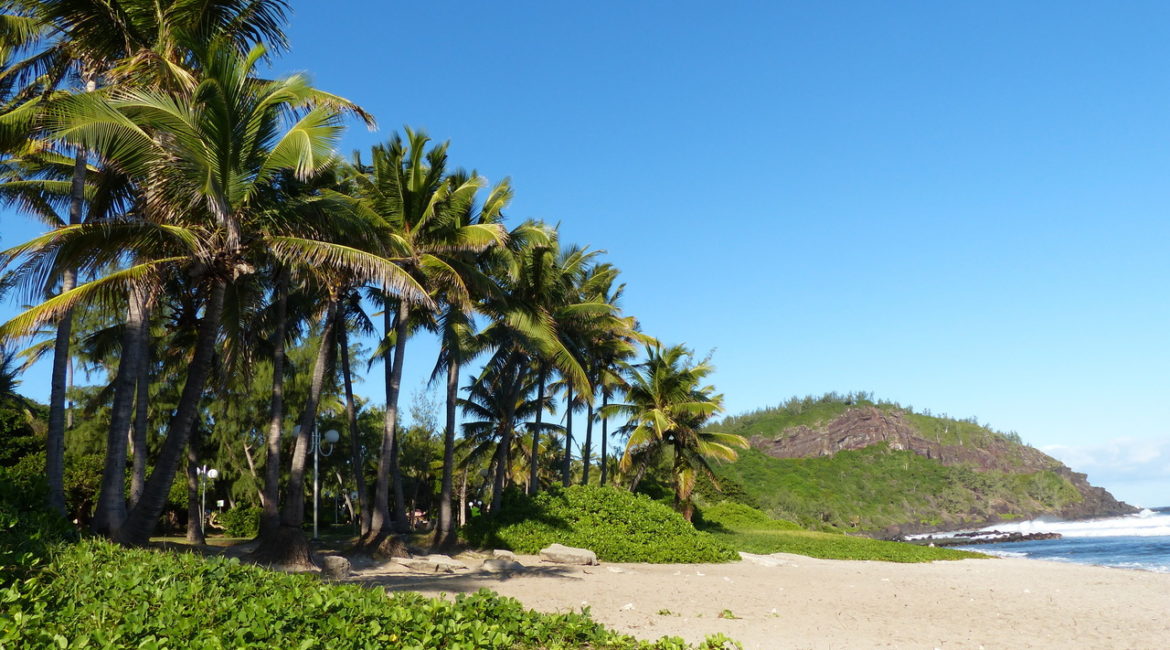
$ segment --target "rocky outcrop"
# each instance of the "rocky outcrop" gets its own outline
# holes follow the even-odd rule
[[[1039,510],[988,499],[977,512],[965,512],[959,519],[969,524],[980,518],[986,523],[993,523],[1003,516],[1019,517],[1052,514],[1071,519],[1129,514],[1139,510],[1116,499],[1106,490],[1089,484],[1084,474],[1074,472],[1057,460],[1036,449],[980,427],[968,425],[962,435],[952,428],[962,425],[907,413],[899,409],[866,405],[853,407],[828,421],[812,426],[801,425],[750,438],[752,447],[773,458],[810,458],[832,456],[842,451],[859,450],[883,444],[893,451],[905,450],[948,466],[965,466],[980,471],[992,471],[1015,474],[1030,474],[1046,471],[1053,472],[1068,481],[1082,496],[1079,501],[1065,505],[1059,510]],[[911,522],[885,528],[882,534],[895,536],[958,527],[948,520],[948,513],[942,511],[940,524],[931,525]]]
[[[798,426],[781,431],[770,437],[756,436],[751,439],[751,446],[774,458],[804,458],[833,455],[844,450],[857,450],[884,443],[892,450],[907,450],[947,465],[969,465],[979,469],[1009,472],[1030,472],[1063,468],[1062,464],[1039,450],[1012,442],[1006,438],[989,433],[976,444],[945,444],[941,434],[932,439],[929,433],[922,433],[908,421],[904,412],[896,410],[886,411],[869,405],[850,409],[840,416],[818,427]]]

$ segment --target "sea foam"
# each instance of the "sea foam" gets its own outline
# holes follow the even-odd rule
[[[1154,511],[1147,509],[1137,514],[1090,520],[1067,521],[1044,518],[1008,523],[1001,523],[983,528],[982,532],[995,530],[1007,533],[1018,532],[1023,534],[1046,533],[1058,533],[1065,537],[1147,537],[1170,536],[1170,513]]]

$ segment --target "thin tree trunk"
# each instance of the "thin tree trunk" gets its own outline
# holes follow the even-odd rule
[[[143,331],[145,292],[138,287],[130,292],[127,317],[122,338],[122,352],[114,382],[114,393],[110,422],[107,432],[106,451],[101,486],[93,526],[95,532],[103,535],[116,536],[126,517],[127,511],[125,487],[128,432],[132,423],[136,384],[139,373],[141,347],[139,339]]]
[[[502,501],[502,497],[505,484],[505,472],[504,468],[507,462],[508,448],[511,442],[511,429],[505,428],[501,435],[500,441],[493,459],[492,494],[489,511],[493,515],[498,514]]]
[[[262,510],[260,532],[262,536],[266,533],[272,534],[279,526],[279,484],[281,465],[281,437],[283,432],[284,394],[285,339],[287,328],[287,310],[289,277],[287,269],[280,269],[275,290],[276,310],[276,321],[272,339],[273,351],[273,380],[268,429],[266,439],[265,477],[261,500]]]
[[[462,473],[459,495],[459,503],[458,522],[460,527],[464,526],[466,522],[467,504],[467,470],[465,467]]]
[[[545,384],[545,373],[542,363],[538,375],[538,387],[537,406],[532,437],[530,457],[530,476],[528,492],[531,496],[539,493],[539,462],[538,455],[539,439],[544,408]]]
[[[588,485],[590,470],[590,456],[592,441],[593,418],[594,414],[592,403],[587,405],[586,435],[584,445],[582,450],[583,470],[581,485]]]
[[[131,442],[133,457],[129,506],[133,507],[141,497],[145,485],[148,450],[150,364],[150,314],[148,302],[144,302],[141,330],[138,340],[140,352],[136,385],[135,412]]]
[[[434,544],[437,547],[449,546],[455,542],[454,528],[452,524],[452,501],[456,414],[458,390],[459,363],[454,359],[454,355],[449,352],[452,356],[448,360],[447,374],[444,443],[444,449],[439,507],[439,515]]]
[[[364,461],[362,455],[360,434],[357,421],[355,403],[352,386],[352,380],[348,342],[348,332],[344,322],[339,322],[337,332],[339,343],[346,402],[346,412],[351,440],[351,464],[353,468],[361,519],[359,532],[363,536],[369,533],[371,519],[368,494],[364,474]]]
[[[186,531],[186,539],[188,543],[202,545],[206,543],[203,519],[199,493],[198,456],[196,450],[199,436],[196,432],[191,438],[187,451],[187,461],[186,470],[188,505],[188,519]]]
[[[608,475],[608,453],[607,444],[608,446],[607,423],[608,419],[605,413],[605,408],[608,404],[608,394],[604,389],[602,392],[602,419],[601,442],[601,453],[600,486],[606,486]]]
[[[571,480],[571,452],[573,437],[572,438],[573,408],[573,389],[571,384],[567,384],[567,391],[566,414],[566,431],[565,446],[562,467],[562,483],[563,487],[569,487]]]
[[[322,329],[320,346],[315,360],[309,393],[300,420],[300,430],[296,438],[291,462],[286,501],[282,510],[281,522],[282,526],[299,530],[304,522],[304,477],[312,435],[315,429],[318,404],[324,388],[324,383],[331,365],[335,343],[333,337],[336,319],[337,302],[331,299],[327,307]]]
[[[170,487],[192,431],[206,381],[210,371],[223,308],[226,285],[224,280],[215,280],[204,314],[200,322],[193,356],[178,404],[168,426],[167,433],[154,470],[147,479],[142,496],[130,511],[118,536],[119,541],[128,545],[144,545],[148,540],[165,506]]]
[[[64,311],[58,322],[54,345],[54,354],[52,368],[46,448],[46,475],[49,487],[48,502],[49,508],[64,517],[66,513],[64,490],[64,447],[66,411],[65,405],[67,377],[70,361],[70,341],[72,333],[72,309]],[[72,178],[69,211],[69,224],[74,225],[82,223],[82,216],[87,165],[87,151],[82,148],[76,153]],[[62,275],[61,294],[75,289],[77,277],[75,269],[66,269]]]
[[[394,531],[405,532],[406,528],[404,520],[405,501],[402,493],[401,476],[398,460],[399,454],[397,434],[397,415],[404,350],[407,332],[408,306],[400,300],[396,314],[392,316],[389,309],[385,310],[384,320],[386,332],[395,331],[395,344],[392,351],[388,350],[384,363],[386,375],[386,402],[383,433],[371,525],[371,543],[381,533]],[[395,494],[395,510],[392,520],[389,506],[389,495],[392,487]]]

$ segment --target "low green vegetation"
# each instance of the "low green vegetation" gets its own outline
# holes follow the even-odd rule
[[[936,526],[982,522],[1014,510],[1053,511],[1083,498],[1073,485],[1052,470],[1025,474],[975,470],[964,466],[946,466],[909,451],[894,451],[881,444],[860,450],[842,451],[830,457],[777,459],[752,449],[742,451],[737,462],[716,466],[717,473],[742,486],[749,502],[780,517],[791,519],[808,529],[874,531],[909,523]]]
[[[505,506],[496,517],[484,516],[473,518],[463,531],[470,544],[484,548],[503,548],[522,553],[535,553],[553,543],[589,548],[602,560],[616,562],[683,563],[702,563],[732,561],[738,557],[735,551],[709,534],[697,530],[671,508],[642,495],[611,487],[575,486],[541,493],[533,498],[513,493],[506,498]]]
[[[699,526],[728,545],[740,551],[757,554],[790,553],[825,559],[870,560],[897,562],[923,562],[985,557],[976,553],[855,537],[843,534],[803,530],[791,522],[772,519],[762,512],[740,504],[725,502],[702,509]]]
[[[524,608],[520,602],[483,590],[450,600],[430,599],[411,592],[389,596],[379,589],[323,583],[313,575],[278,573],[225,558],[206,559],[197,554],[123,548],[98,538],[75,541],[69,526],[31,505],[29,486],[14,482],[8,470],[0,467],[0,648],[181,648],[204,649],[241,648],[587,648],[680,650],[691,647],[677,637],[645,642],[609,630],[590,619],[588,613],[541,614]],[[711,650],[738,646],[721,635],[712,636],[699,647]]]
[[[527,610],[517,601],[484,590],[449,601],[405,593],[387,597],[382,591],[355,586],[327,585],[310,575],[275,573],[230,559],[205,559],[197,555],[124,549],[100,540],[88,540],[61,548],[38,577],[16,582],[3,591],[4,606],[0,616],[0,647],[227,648],[651,648],[672,649],[689,647],[676,637],[647,643],[607,630],[584,613],[542,614]],[[715,642],[703,647],[723,647]]]

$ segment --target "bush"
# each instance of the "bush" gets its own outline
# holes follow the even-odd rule
[[[244,506],[230,509],[218,515],[217,520],[223,527],[225,536],[248,538],[254,537],[258,534],[261,509],[256,506]]]
[[[21,464],[11,468],[0,467],[0,588],[25,577],[38,567],[50,546],[77,535],[72,527],[58,515],[49,511],[46,506],[48,493],[42,463],[35,473],[21,471]]]
[[[462,531],[470,543],[480,547],[506,548],[521,553],[535,553],[553,543],[589,548],[602,560],[619,562],[682,563],[722,562],[739,559],[734,550],[707,534],[698,531],[670,507],[655,502],[646,496],[611,487],[573,486],[565,489],[555,488],[531,498],[513,493],[508,495],[498,516],[481,516],[472,519]]]
[[[42,577],[52,579],[24,581],[3,592],[5,604],[0,613],[0,647],[223,648],[646,648],[679,649],[688,647],[678,638],[666,638],[650,644],[608,630],[582,613],[542,614],[527,610],[519,602],[484,590],[450,600],[429,599],[410,592],[388,596],[380,589],[323,584],[311,575],[274,573],[230,559],[204,559],[196,555],[124,549],[104,541],[90,540],[62,549]],[[706,647],[723,647],[721,639],[713,638]]]

